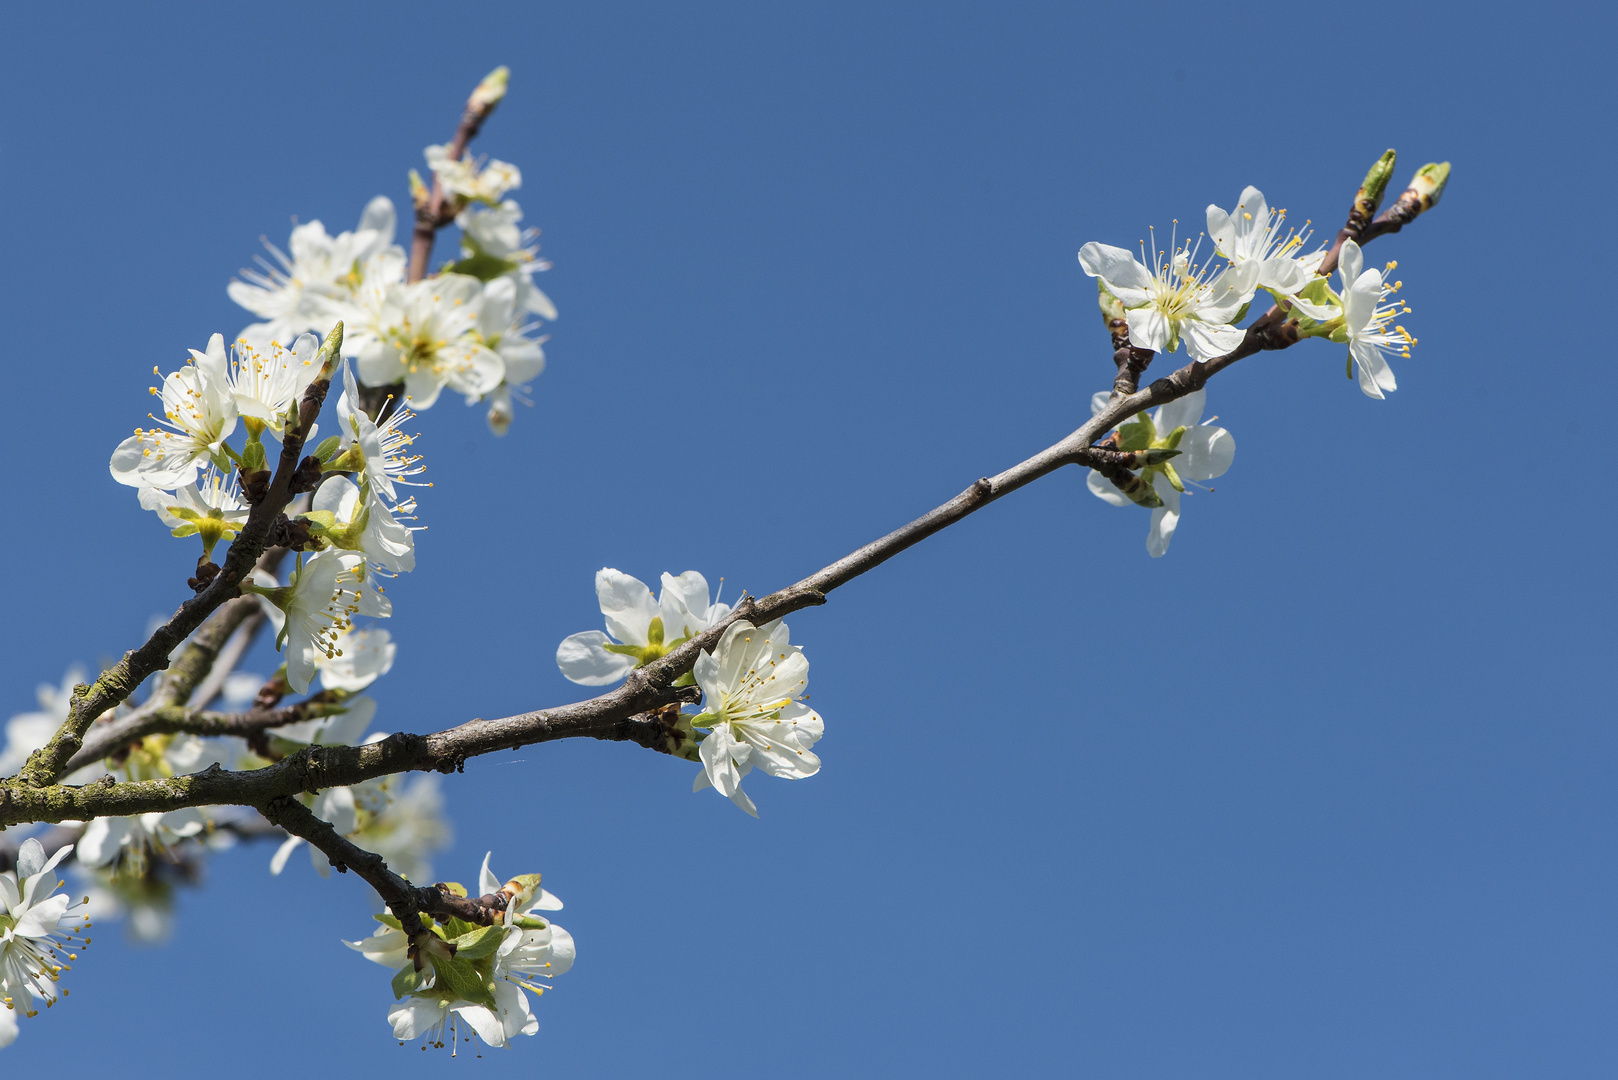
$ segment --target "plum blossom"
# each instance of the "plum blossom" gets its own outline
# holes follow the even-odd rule
[[[1085,274],[1097,278],[1124,305],[1132,344],[1158,352],[1175,352],[1183,338],[1193,359],[1204,362],[1228,353],[1240,344],[1245,332],[1231,324],[1252,295],[1260,267],[1251,261],[1213,272],[1212,263],[1197,265],[1195,247],[1171,243],[1171,253],[1155,250],[1150,268],[1128,250],[1095,242],[1085,243],[1078,256]]]
[[[230,382],[239,415],[250,431],[267,429],[278,439],[282,438],[289,410],[299,402],[304,392],[320,375],[322,366],[318,361],[319,340],[312,332],[299,335],[290,350],[272,342],[261,350],[241,339],[232,346],[233,361],[230,370]],[[223,352],[222,336],[215,333],[209,342],[209,352]]]
[[[1391,320],[1409,312],[1410,308],[1399,300],[1383,303],[1402,286],[1401,281],[1388,285],[1381,270],[1364,269],[1362,249],[1350,239],[1341,246],[1339,268],[1343,289],[1344,337],[1350,348],[1350,365],[1356,369],[1360,389],[1369,397],[1383,399],[1396,389],[1396,380],[1386,357],[1391,352],[1408,358],[1415,339],[1401,326],[1387,327]],[[1386,269],[1390,271],[1398,264],[1390,262]]]
[[[816,774],[821,761],[810,749],[823,733],[823,719],[800,700],[807,685],[808,662],[801,649],[790,645],[788,627],[778,619],[759,628],[743,620],[730,624],[713,651],[698,656],[692,673],[703,694],[704,712],[689,719],[693,727],[710,729],[698,748],[704,770],[697,775],[693,790],[713,786],[751,816],[757,817],[756,807],[739,785],[754,766],[773,776],[796,780]]]
[[[163,852],[185,840],[200,836],[208,826],[208,820],[200,810],[192,807],[164,813],[150,813],[133,816],[95,819],[87,825],[77,844],[77,859],[87,868],[108,867],[118,863],[120,869],[136,877],[143,876],[151,854]]]
[[[1255,286],[1267,289],[1313,319],[1330,319],[1339,313],[1331,304],[1319,304],[1297,295],[1315,280],[1326,252],[1324,247],[1299,255],[1311,233],[1288,230],[1283,234],[1286,210],[1271,210],[1261,190],[1249,185],[1242,192],[1235,209],[1228,213],[1212,203],[1206,209],[1208,233],[1215,243],[1217,253],[1236,267],[1251,263],[1257,266]]]
[[[142,508],[154,511],[175,537],[200,535],[206,556],[210,557],[214,547],[220,540],[232,540],[245,524],[251,508],[241,500],[234,474],[223,476],[211,463],[195,480],[171,491],[142,486],[138,494]]]
[[[516,1035],[534,1035],[539,1028],[526,992],[545,993],[541,982],[568,971],[577,953],[571,934],[536,913],[560,909],[562,903],[540,887],[538,874],[523,875],[501,884],[489,869],[490,855],[486,855],[478,880],[485,899],[504,906],[501,921],[451,939],[443,926],[429,926],[427,940],[418,939],[416,950],[393,916],[377,916],[382,925],[369,938],[344,943],[367,959],[395,971],[394,985],[397,1002],[387,1014],[395,1037],[402,1042],[423,1038],[425,1044],[440,1047],[471,1039],[471,1033],[491,1047],[507,1047]]]
[[[532,274],[550,269],[552,264],[538,256],[538,229],[519,227],[524,212],[516,201],[508,199],[493,207],[475,204],[462,211],[455,220],[462,232],[463,261],[458,265],[486,281],[497,280],[501,274],[516,285],[518,308],[550,321],[558,319],[557,311],[548,296],[532,283]]]
[[[1153,415],[1139,414],[1119,427],[1119,450],[1177,449],[1180,455],[1161,465],[1147,467],[1152,487],[1162,503],[1153,510],[1146,543],[1152,557],[1161,557],[1167,550],[1178,524],[1184,480],[1198,481],[1216,478],[1229,469],[1234,457],[1234,440],[1226,429],[1200,423],[1207,392],[1199,390],[1161,406]],[[1135,504],[1101,473],[1091,469],[1087,485],[1093,494],[1116,507]],[[1092,397],[1092,414],[1098,414],[1109,404],[1110,394],[1101,391]]]
[[[602,568],[595,576],[597,596],[609,632],[587,631],[571,635],[558,646],[557,663],[566,678],[584,685],[606,685],[617,681],[636,668],[657,659],[682,642],[712,626],[730,613],[730,606],[710,599],[709,585],[701,573],[688,571],[676,577],[665,572],[661,577],[661,594],[655,601],[649,588],[637,579],[612,568]]]
[[[192,483],[203,464],[223,457],[222,445],[236,427],[238,412],[226,365],[224,348],[202,354],[192,349],[192,359],[179,371],[165,377],[161,389],[151,387],[151,393],[162,400],[163,418],[152,417],[161,426],[146,430],[139,429],[115,449],[109,465],[113,478],[124,485],[169,490]]]
[[[289,244],[290,255],[264,242],[275,263],[259,256],[259,268],[241,270],[243,280],[232,281],[226,289],[231,299],[264,320],[244,328],[239,337],[256,350],[271,347],[273,342],[286,342],[307,331],[324,331],[338,318],[368,280],[385,279],[402,280],[405,266],[402,250],[393,245],[397,212],[388,197],[376,196],[366,205],[356,230],[331,237],[318,219],[293,228]]]
[[[496,388],[504,377],[504,366],[499,354],[484,345],[475,331],[482,300],[482,283],[469,275],[449,273],[407,285],[396,285],[374,297],[361,325],[367,328],[357,353],[359,376],[370,386],[404,382],[407,401],[416,409],[431,408],[445,386],[474,402]]]
[[[361,552],[372,565],[390,574],[412,571],[415,565],[413,530],[395,516],[395,509],[407,515],[414,509],[413,499],[396,508],[389,508],[375,493],[368,482],[357,485],[345,476],[335,475],[325,481],[315,495],[307,518],[318,527],[316,534],[344,550]]]
[[[426,469],[420,456],[407,453],[416,436],[406,435],[399,426],[416,417],[409,409],[396,408],[378,425],[362,407],[352,369],[345,359],[343,367],[343,391],[338,400],[339,431],[342,453],[334,465],[347,467],[346,471],[362,472],[375,488],[391,500],[398,500],[395,484],[412,484],[407,478],[418,475]]]
[[[367,611],[365,588],[366,571],[364,557],[327,549],[308,558],[293,572],[287,587],[271,588],[243,583],[245,588],[268,598],[285,615],[277,639],[277,647],[286,649],[287,683],[298,693],[306,693],[317,669],[317,657],[336,658],[338,634],[348,627],[354,614],[377,614],[374,609]]]
[[[83,947],[75,938],[85,924],[82,907],[72,905],[70,898],[57,892],[56,867],[73,848],[65,845],[47,860],[39,840],[30,837],[19,848],[15,870],[0,872],[0,1005],[0,1048],[11,1043],[18,1036],[17,1013],[30,1018],[38,1014],[33,1004],[41,999],[52,1005],[57,997],[56,985],[61,973],[77,955],[68,949]]]
[[[324,689],[335,689],[356,693],[364,689],[392,668],[397,650],[388,630],[380,628],[355,629],[351,627],[339,633],[334,658],[320,660],[321,683]]]
[[[497,205],[506,193],[521,186],[521,172],[515,165],[494,159],[482,163],[469,159],[465,154],[451,159],[448,145],[429,145],[423,152],[428,166],[446,192],[464,198]]]

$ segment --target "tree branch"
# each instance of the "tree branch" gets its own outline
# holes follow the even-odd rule
[[[333,826],[317,817],[294,797],[277,797],[259,808],[266,819],[293,835],[301,837],[323,852],[338,872],[345,873],[350,869],[372,886],[400,922],[404,931],[413,940],[425,931],[418,915],[425,913],[441,919],[458,918],[480,925],[491,925],[505,908],[497,896],[475,899],[456,897],[441,886],[417,887],[391,871],[381,856],[357,846],[337,832]]]
[[[405,771],[458,771],[474,756],[572,737],[628,740],[673,754],[665,710],[681,696],[673,681],[691,669],[699,653],[713,647],[730,624],[743,618],[761,624],[825,602],[828,593],[996,500],[1065,465],[1076,464],[1113,472],[1124,466],[1119,451],[1091,444],[1128,417],[1192,393],[1225,368],[1256,352],[1287,348],[1301,340],[1297,323],[1274,306],[1248,327],[1238,349],[1207,362],[1192,362],[1141,390],[1117,397],[1071,435],[996,476],[981,478],[953,499],[789,587],[759,599],[744,597],[729,617],[650,664],[632,671],[621,687],[590,700],[494,720],[477,719],[427,736],[400,733],[364,746],[309,747],[266,768],[236,773],[216,767],[190,776],[119,784],[108,777],[84,787],[46,786],[34,783],[0,783],[0,825],[29,821],[55,821],[162,811],[212,804],[265,806],[295,795]]]
[[[109,755],[149,735],[183,732],[205,737],[236,736],[252,741],[255,736],[278,727],[311,719],[340,714],[346,709],[343,703],[350,695],[342,691],[327,690],[291,706],[269,709],[254,709],[239,713],[221,713],[175,705],[165,706],[92,727],[83,747],[69,762],[65,771],[70,773]]]

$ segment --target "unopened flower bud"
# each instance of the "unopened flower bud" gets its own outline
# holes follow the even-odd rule
[[[503,65],[490,72],[477,86],[470,97],[468,103],[468,108],[485,113],[492,110],[506,95],[509,77],[509,69]]]
[[[1450,162],[1426,164],[1417,171],[1410,184],[1393,207],[1383,215],[1382,219],[1389,221],[1397,228],[1409,223],[1421,214],[1437,205],[1447,182],[1450,170]]]
[[[1427,164],[1417,171],[1405,195],[1413,194],[1420,202],[1420,212],[1425,212],[1438,204],[1447,182],[1450,170],[1450,162]]]
[[[1394,170],[1396,159],[1396,151],[1390,147],[1373,165],[1366,175],[1355,197],[1354,212],[1368,222],[1374,217],[1382,202],[1385,192]]]

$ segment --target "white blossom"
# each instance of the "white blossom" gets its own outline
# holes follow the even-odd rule
[[[309,517],[314,522],[329,517],[331,524],[320,534],[328,539],[341,538],[339,546],[345,550],[360,551],[372,565],[391,574],[412,571],[415,565],[413,533],[375,493],[368,482],[358,485],[341,474],[326,479],[314,496]],[[406,513],[415,506],[412,500],[401,507]]]
[[[697,775],[694,791],[713,786],[751,816],[757,817],[756,807],[739,785],[754,766],[773,776],[796,780],[816,774],[821,761],[810,749],[823,733],[822,718],[800,700],[807,685],[808,661],[801,649],[790,645],[788,627],[778,619],[759,628],[744,620],[730,624],[713,651],[698,656],[692,673],[702,691],[704,712],[691,718],[692,727],[710,729],[698,748],[704,770]]]
[[[388,630],[380,628],[355,629],[351,627],[339,633],[336,643],[336,656],[329,659],[322,658],[318,663],[323,689],[337,689],[357,693],[391,670],[398,650]]]
[[[142,508],[154,511],[175,537],[201,535],[205,552],[210,555],[217,541],[233,539],[245,523],[251,508],[241,500],[234,473],[223,475],[211,463],[191,482],[168,492],[144,485],[138,492]]]
[[[1085,243],[1078,256],[1085,274],[1097,278],[1124,305],[1132,345],[1159,352],[1175,352],[1183,338],[1193,359],[1205,362],[1234,350],[1241,342],[1245,332],[1231,324],[1252,294],[1259,268],[1253,261],[1213,271],[1212,264],[1196,264],[1196,251],[1189,243],[1166,252],[1155,250],[1155,232],[1151,268],[1128,250],[1095,242]]]
[[[329,549],[312,555],[293,574],[287,587],[263,591],[285,615],[276,646],[285,648],[288,684],[295,692],[306,693],[317,669],[316,656],[335,659],[338,634],[349,625],[353,614],[376,614],[364,610],[365,558]]]
[[[367,302],[375,306],[366,312],[364,324],[369,328],[356,355],[361,379],[373,387],[403,381],[407,400],[416,409],[431,408],[445,386],[474,402],[493,390],[504,379],[504,365],[499,355],[481,342],[475,328],[482,301],[482,283],[467,275],[449,273],[407,285],[394,286]]]
[[[289,244],[290,256],[266,241],[265,245],[275,262],[258,257],[259,268],[241,270],[242,281],[232,281],[227,288],[230,298],[265,321],[247,326],[239,336],[256,349],[269,348],[272,342],[286,342],[307,331],[323,332],[340,317],[368,279],[379,277],[403,280],[404,259],[402,250],[393,245],[397,216],[391,200],[379,195],[366,205],[357,229],[331,238],[319,220],[294,227]]]
[[[532,274],[550,269],[552,264],[538,256],[538,229],[521,229],[522,210],[516,201],[508,199],[495,208],[474,203],[457,216],[456,223],[462,231],[463,257],[474,263],[485,263],[489,271],[502,273],[517,286],[518,307],[551,322],[557,319],[557,311],[548,297],[532,281]],[[490,273],[481,273],[486,280]]]
[[[492,158],[481,165],[464,154],[457,158],[450,158],[448,145],[430,145],[423,150],[427,164],[447,193],[496,205],[507,192],[521,187],[521,171],[514,165]]]
[[[562,903],[539,887],[539,875],[525,875],[501,884],[489,869],[490,855],[486,855],[478,878],[485,895],[498,894],[506,903],[500,924],[473,932],[479,943],[477,949],[436,947],[433,939],[444,940],[435,927],[412,960],[409,940],[392,916],[378,917],[383,924],[369,938],[344,943],[370,960],[396,972],[395,987],[403,977],[413,985],[387,1013],[394,1037],[402,1042],[423,1039],[426,1045],[441,1047],[470,1039],[469,1031],[491,1047],[507,1047],[514,1036],[537,1034],[538,1025],[525,990],[541,994],[547,989],[539,982],[568,971],[577,952],[571,935],[535,913],[559,909]],[[493,987],[475,1001],[457,994],[440,975],[449,968],[440,965],[454,965],[479,984]]]
[[[1396,389],[1396,380],[1386,357],[1391,352],[1408,358],[1415,339],[1401,326],[1387,327],[1392,320],[1411,311],[1401,300],[1383,303],[1403,286],[1401,282],[1387,284],[1382,270],[1364,269],[1362,249],[1351,239],[1342,245],[1339,256],[1339,268],[1343,290],[1343,315],[1347,341],[1362,393],[1379,400]],[[1391,271],[1398,264],[1390,262],[1385,269]]]
[[[357,383],[346,359],[343,366],[343,391],[338,400],[339,432],[343,455],[352,458],[353,471],[363,472],[373,486],[391,500],[398,500],[395,484],[413,484],[408,478],[425,471],[421,456],[409,454],[407,449],[415,442],[415,436],[406,435],[399,426],[415,418],[415,414],[406,408],[394,408],[380,425],[373,420],[361,405]]]
[[[125,817],[97,818],[87,825],[77,844],[77,857],[84,866],[91,868],[105,867],[121,861],[133,876],[141,876],[152,852],[161,853],[183,841],[198,836],[208,827],[207,817],[197,808],[186,808],[164,813],[151,813]]]
[[[238,416],[222,346],[217,352],[193,353],[191,362],[164,378],[161,390],[152,387],[151,393],[162,400],[163,417],[152,417],[160,426],[148,430],[136,429],[135,434],[118,445],[109,463],[112,476],[120,483],[136,487],[148,486],[167,491],[193,482],[197,472],[208,460],[222,456],[221,446],[235,428]]]
[[[68,896],[57,893],[56,867],[73,848],[65,845],[47,860],[39,840],[30,837],[19,847],[16,869],[0,873],[0,1006],[0,1046],[7,1045],[17,1037],[16,1013],[35,1017],[34,1002],[42,1000],[50,1004],[57,1000],[56,984],[68,961],[78,958],[67,949],[77,946],[73,939],[83,926],[83,909],[73,907]]]
[[[1166,553],[1180,517],[1183,482],[1215,479],[1231,467],[1235,450],[1233,438],[1226,429],[1200,423],[1207,392],[1199,390],[1161,406],[1151,417],[1143,413],[1120,426],[1120,448],[1128,450],[1171,448],[1182,452],[1165,466],[1148,468],[1153,489],[1163,504],[1153,509],[1147,539],[1147,551],[1155,558]],[[1135,505],[1111,481],[1095,470],[1089,472],[1088,487],[1094,495],[1115,506]],[[1092,414],[1099,414],[1107,405],[1111,395],[1101,391],[1092,398]]]
[[[612,568],[602,568],[595,577],[597,595],[610,637],[598,630],[572,634],[558,646],[557,663],[566,678],[584,685],[606,685],[623,678],[633,669],[658,658],[683,641],[706,630],[730,613],[730,606],[710,599],[709,585],[701,573],[689,570],[677,577],[663,573],[661,594],[655,601],[649,588],[637,579]]]
[[[304,392],[321,373],[321,365],[317,362],[320,340],[312,332],[299,335],[290,350],[275,342],[258,349],[242,339],[231,347],[230,383],[238,412],[249,428],[263,427],[281,440],[290,409],[300,401]],[[209,343],[209,353],[224,351],[221,334],[214,334]]]
[[[1257,268],[1255,286],[1267,289],[1312,318],[1324,320],[1335,317],[1339,313],[1334,306],[1318,304],[1296,295],[1315,280],[1326,251],[1324,246],[1306,254],[1300,254],[1311,233],[1288,230],[1283,234],[1286,211],[1270,209],[1263,193],[1249,185],[1242,192],[1235,210],[1228,213],[1212,203],[1206,209],[1208,233],[1215,243],[1217,252],[1235,266],[1253,263]]]

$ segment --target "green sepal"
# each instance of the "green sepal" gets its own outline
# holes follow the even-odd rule
[[[402,930],[402,923],[398,918],[390,914],[383,913],[381,914],[376,914],[372,917],[378,922],[393,929]]]
[[[550,926],[545,920],[534,916],[519,916],[513,922],[513,926],[525,930],[533,930],[546,929]]]
[[[1175,490],[1181,493],[1185,491],[1184,484],[1171,463],[1165,462],[1158,467]]]
[[[396,973],[392,980],[392,990],[396,999],[401,999],[408,994],[420,988],[425,979],[425,971],[417,971],[413,965],[407,965]]]
[[[1163,464],[1175,457],[1179,456],[1184,452],[1178,449],[1156,448],[1145,451],[1147,466],[1154,466]]]
[[[504,935],[504,927],[498,924],[479,928],[456,937],[452,942],[457,948],[456,955],[458,959],[477,960],[492,953],[499,945]]]
[[[1156,449],[1173,449],[1177,448],[1187,429],[1184,425],[1180,425],[1171,432],[1161,441],[1161,445]]]
[[[313,456],[324,464],[330,461],[340,447],[341,441],[340,436],[332,435],[323,440],[313,452]]]
[[[1348,344],[1348,332],[1345,324],[1333,329],[1328,336],[1329,341],[1339,344]]]
[[[711,711],[706,711],[689,718],[692,727],[697,728],[712,728],[714,724],[718,722],[719,714]]]
[[[200,531],[195,523],[191,522],[187,522],[171,530],[171,535],[175,537],[180,538],[195,535]]]
[[[665,635],[664,625],[660,616],[650,620],[647,632],[648,643],[650,647],[660,648],[664,645]]]
[[[452,959],[428,955],[436,976],[436,985],[448,990],[458,998],[493,1007],[495,1003],[493,983],[480,973],[471,961],[458,958]]]
[[[470,254],[447,266],[450,271],[475,277],[484,282],[489,282],[519,269],[519,264],[509,260],[501,259],[486,252],[470,235],[463,233],[461,238],[463,246]]]
[[[1097,278],[1098,298],[1098,305],[1104,317],[1108,323],[1115,319],[1121,320],[1126,318],[1125,310],[1121,301],[1109,291],[1101,280]]]
[[[1252,301],[1249,301],[1243,304],[1233,317],[1229,321],[1231,325],[1239,323],[1246,318]]]

